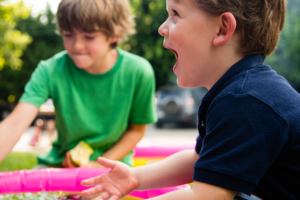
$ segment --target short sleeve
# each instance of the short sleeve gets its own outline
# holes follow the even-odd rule
[[[250,194],[259,181],[274,161],[277,158],[288,138],[287,132],[288,128],[286,122],[269,107],[269,106],[249,95],[241,94],[236,95],[231,94],[224,97],[216,103],[211,105],[208,110],[206,128],[206,136],[203,138],[199,158],[194,166],[194,180],[204,182],[226,188],[239,192]],[[198,137],[198,142],[202,141]]]
[[[146,124],[155,123],[157,119],[155,105],[155,78],[153,70],[150,64],[147,62],[144,66],[143,65],[144,69],[142,73],[139,73],[139,77],[136,80],[136,85],[134,93],[134,98],[132,104],[132,108],[130,114],[129,122],[132,124]]]
[[[40,62],[38,66],[32,74],[30,79],[26,85],[25,88],[24,92],[21,97],[19,101],[20,102],[26,102],[34,105],[38,107],[40,107],[49,97],[49,77],[48,77],[46,68],[43,64],[43,62]]]

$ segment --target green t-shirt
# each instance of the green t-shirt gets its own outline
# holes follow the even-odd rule
[[[60,167],[67,151],[75,147],[80,141],[84,141],[92,146],[95,151],[90,159],[95,160],[119,140],[130,124],[150,124],[156,121],[156,116],[154,99],[155,83],[155,78],[153,70],[149,62],[145,59],[120,49],[117,49],[119,56],[117,62],[113,68],[105,74],[91,74],[83,70],[76,67],[68,55],[66,51],[61,52],[46,61],[41,61],[31,77],[19,102],[27,102],[39,107],[49,98],[52,98],[55,108],[55,114],[58,137],[49,153],[38,158],[39,164],[43,164]],[[131,151],[122,161],[130,166],[133,164]]]

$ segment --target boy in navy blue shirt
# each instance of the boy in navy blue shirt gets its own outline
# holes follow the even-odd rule
[[[98,185],[83,192],[84,196],[102,193],[98,199],[118,199],[136,189],[141,190],[178,185],[194,181],[191,189],[172,192],[153,198],[157,200],[178,199],[187,200],[218,199],[300,199],[300,161],[300,95],[292,88],[288,82],[269,67],[263,64],[265,57],[272,54],[276,47],[284,23],[286,8],[286,0],[267,0],[263,1],[251,0],[212,0],[208,1],[200,0],[167,0],[167,9],[169,16],[165,23],[159,28],[159,33],[165,38],[164,47],[173,51],[177,59],[174,69],[178,79],[178,85],[182,87],[193,87],[204,86],[209,90],[203,100],[199,110],[199,134],[195,151],[184,151],[173,155],[160,162],[140,167],[130,168],[119,162],[99,158],[98,162],[102,165],[112,169],[109,173],[83,181],[83,185]]]

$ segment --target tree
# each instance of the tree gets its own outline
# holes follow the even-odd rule
[[[56,33],[57,28],[56,26],[55,15],[51,12],[49,4],[44,14],[40,14],[36,17],[30,17],[26,19],[22,19],[18,21],[15,28],[21,32],[25,32],[30,35],[32,39],[32,43],[28,45],[26,49],[21,57],[23,64],[22,68],[19,70],[15,70],[11,68],[4,68],[0,73],[1,80],[0,85],[0,100],[7,101],[9,97],[11,102],[17,102],[21,96],[24,90],[24,87],[30,78],[30,76],[41,60],[44,60],[49,58],[63,49],[62,41],[60,36]]]
[[[282,31],[280,40],[276,50],[274,54],[266,59],[266,64],[271,65],[273,69],[277,71],[277,73],[285,77],[298,92],[300,92],[300,56],[299,58],[300,52],[300,13],[299,15],[300,7],[300,2],[297,0],[290,0],[288,3],[288,10],[283,31]]]
[[[176,60],[174,53],[168,50],[163,47],[163,37],[158,34],[158,29],[163,22],[167,19],[168,15],[166,8],[166,2],[161,0],[130,0],[133,10],[135,17],[136,25],[136,29],[137,33],[130,38],[128,42],[122,44],[121,47],[124,49],[141,56],[147,59],[153,66],[156,78],[156,87],[158,88],[166,84],[174,82],[174,75],[172,71],[173,65],[175,64]]]
[[[15,29],[16,23],[19,20],[28,18],[30,12],[29,8],[28,8],[23,5],[23,1],[13,4],[9,4],[2,0],[0,0],[0,71],[5,67],[10,67],[15,70],[20,70],[22,66],[22,61],[20,58],[23,52],[26,47],[31,41],[31,39],[29,35],[20,31]]]

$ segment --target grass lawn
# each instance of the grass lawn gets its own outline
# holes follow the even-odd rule
[[[13,152],[12,152],[0,163],[0,172],[11,171],[26,169],[31,169],[37,165],[37,159],[36,159],[38,154],[34,153]]]

